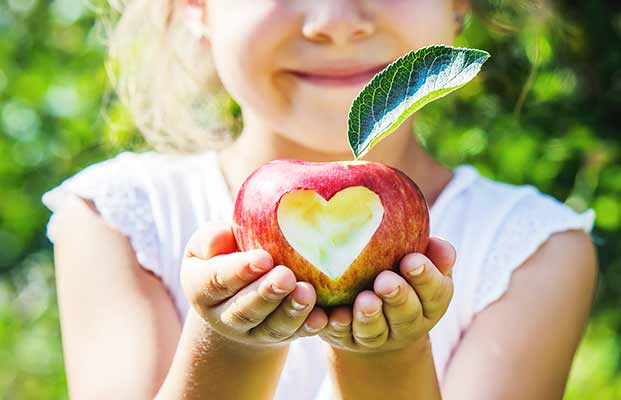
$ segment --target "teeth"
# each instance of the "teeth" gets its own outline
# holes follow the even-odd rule
[[[342,190],[335,194],[329,202],[312,190],[301,190],[287,193],[281,199],[277,212],[278,223],[284,236],[291,246],[303,257],[330,278],[335,279],[342,276],[368,243],[381,223],[384,210],[378,195],[364,186],[354,186]]]

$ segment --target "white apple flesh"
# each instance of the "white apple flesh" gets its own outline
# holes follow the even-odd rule
[[[339,162],[310,162],[295,160],[275,160],[260,167],[247,178],[240,189],[236,199],[233,218],[233,232],[241,250],[264,249],[272,255],[275,263],[287,266],[295,273],[298,280],[309,282],[316,288],[318,305],[329,306],[352,303],[357,293],[372,286],[373,279],[383,270],[394,269],[402,257],[408,253],[426,251],[429,238],[429,218],[428,207],[422,192],[412,180],[400,171],[383,164],[363,161]]]

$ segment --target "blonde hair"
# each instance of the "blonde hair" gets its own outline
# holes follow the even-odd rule
[[[238,136],[242,127],[241,110],[222,85],[214,66],[210,51],[200,44],[199,38],[190,30],[177,5],[178,0],[91,0],[91,5],[98,17],[98,31],[108,48],[108,52],[105,64],[112,88],[120,100],[128,109],[136,126],[150,145],[160,152],[189,153],[211,149],[219,149],[228,144]]]

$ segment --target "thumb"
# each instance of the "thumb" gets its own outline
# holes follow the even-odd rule
[[[425,254],[435,265],[442,274],[449,275],[456,261],[456,251],[449,241],[436,237],[431,237]]]
[[[222,222],[208,222],[197,229],[190,238],[185,248],[184,257],[195,257],[203,259],[208,259],[217,255],[232,253],[238,251],[236,241],[230,226]]]

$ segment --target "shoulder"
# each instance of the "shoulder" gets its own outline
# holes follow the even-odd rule
[[[200,165],[202,160],[207,158],[207,154],[187,155],[181,155],[163,154],[151,151],[145,152],[137,152],[123,151],[110,158],[87,165],[67,178],[42,196],[43,203],[47,206],[54,208],[61,192],[70,191],[89,197],[95,194],[109,192],[120,189],[147,190],[159,190],[163,189],[158,183],[173,179],[180,185],[187,180],[188,170],[195,176],[201,171],[200,169],[192,170],[195,166]],[[200,179],[195,182],[200,183]]]
[[[462,276],[466,287],[469,319],[479,312],[502,297],[509,287],[514,271],[538,254],[543,247],[556,249],[571,241],[583,241],[580,249],[592,245],[590,235],[593,227],[595,215],[590,209],[580,213],[552,196],[542,192],[532,185],[514,185],[497,181],[480,175],[471,166],[471,173],[476,175],[472,182],[462,194],[462,210],[465,227],[463,229],[464,247],[470,252],[467,256],[469,265],[463,268],[468,270]],[[589,273],[590,268],[587,264],[580,272]],[[546,249],[546,258],[554,253]],[[565,256],[568,252],[554,256],[555,257]]]
[[[505,297],[510,301],[518,303],[527,297],[535,295],[540,303],[547,303],[551,306],[558,306],[559,310],[565,309],[588,314],[593,298],[594,291],[597,285],[598,271],[597,251],[589,233],[581,229],[569,229],[554,233],[539,246],[519,267],[514,273],[514,277]]]
[[[575,288],[581,287],[586,289],[592,288],[598,274],[598,264],[596,248],[591,237],[586,231],[579,229],[572,229],[553,234],[531,257],[524,262],[522,266],[523,274],[548,276],[557,280],[564,278],[567,283],[574,283]]]
[[[184,154],[164,154],[153,152],[138,153],[125,151],[111,158],[89,165],[51,189],[42,196],[42,201],[52,212],[47,227],[47,236],[53,243],[59,230],[64,229],[65,221],[60,223],[60,210],[76,209],[75,213],[80,212],[73,200],[77,197],[85,201],[97,215],[95,219],[128,239],[140,266],[152,272],[162,280],[173,294],[178,292],[178,265],[185,243],[197,226],[209,217],[207,189],[212,171],[209,164],[214,156],[210,153]],[[84,218],[83,224],[93,220]]]
[[[486,213],[491,217],[497,215],[499,222],[505,217],[520,216],[524,217],[530,215],[531,220],[551,212],[554,218],[572,219],[579,215],[576,211],[556,198],[529,184],[516,185],[499,181],[483,176],[473,166],[466,166],[468,173],[473,175],[471,183],[464,192],[464,196],[469,204],[472,212],[482,215]],[[591,222],[594,217],[591,210],[587,210],[584,214],[587,221]]]
[[[198,156],[165,155],[150,151],[141,153],[124,151],[108,159],[90,164],[64,180],[43,194],[41,200],[53,213],[47,228],[48,237],[53,243],[55,214],[67,205],[67,195],[73,195],[83,199],[102,216],[104,221],[124,234],[135,240],[154,235],[156,226],[163,229],[167,221],[156,222],[176,207],[173,202],[183,203],[200,194],[202,179],[195,179],[202,172],[201,168],[191,168],[198,165]],[[147,264],[156,264],[152,257]]]
[[[459,389],[462,397],[469,381],[477,376],[494,376],[487,384],[471,389],[480,397],[492,393],[510,398],[509,393],[531,393],[532,398],[554,398],[550,391],[558,391],[571,363],[571,357],[579,341],[590,311],[598,275],[596,250],[591,237],[595,213],[591,209],[581,213],[530,185],[512,185],[477,176],[460,196],[455,214],[451,214],[453,223],[459,218],[459,233],[458,262],[454,269],[456,309],[459,315],[459,338],[456,342],[446,380],[447,392]],[[526,366],[516,372],[514,365]],[[542,390],[549,395],[541,395]]]
[[[180,203],[196,200],[195,197],[201,195],[208,180],[209,162],[214,156],[209,153],[190,154],[186,155],[164,154],[151,151],[147,152],[134,152],[124,151],[108,159],[90,164],[78,171],[44,193],[41,200],[52,212],[57,212],[65,205],[66,194],[73,194],[86,200],[104,216],[109,222],[133,216],[146,216],[154,213],[154,207],[170,210],[174,208],[169,202],[173,201]],[[48,231],[48,236],[53,240],[52,232]]]

